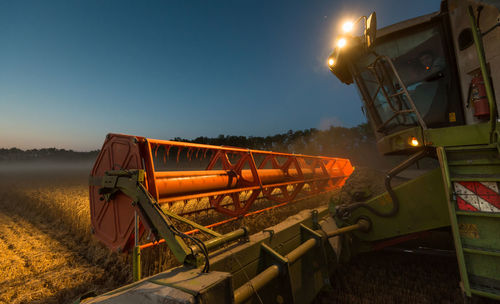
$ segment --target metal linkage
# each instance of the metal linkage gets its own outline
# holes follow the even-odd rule
[[[218,233],[189,220],[168,212],[164,212],[145,188],[142,183],[144,176],[143,170],[116,170],[114,171],[107,171],[105,176],[99,177],[91,178],[91,185],[99,187],[99,192],[104,198],[105,203],[109,203],[114,195],[121,193],[125,195],[132,200],[132,205],[135,210],[134,215],[134,248],[136,251],[134,255],[134,278],[139,280],[140,274],[140,261],[138,241],[138,219],[136,214],[140,215],[141,221],[155,233],[155,238],[163,237],[172,251],[176,259],[181,263],[197,267],[203,264],[203,255],[205,259],[205,271],[209,270],[208,250],[236,240],[239,238],[247,236],[249,230],[244,227],[224,235]],[[172,219],[180,221],[215,237],[207,241],[203,242],[178,230]],[[186,241],[192,242],[193,246],[189,246]]]
[[[392,201],[392,209],[388,212],[381,212],[374,208],[369,204],[365,202],[361,202],[350,204],[343,204],[336,207],[336,214],[341,218],[346,219],[350,217],[353,211],[359,208],[364,208],[368,210],[372,213],[380,217],[384,217],[386,218],[395,216],[399,212],[400,202],[391,185],[392,179],[400,173],[408,168],[413,165],[420,160],[431,155],[431,151],[427,149],[419,151],[408,158],[386,173],[385,184],[388,193]]]
[[[327,234],[327,237],[330,238],[349,232],[358,230],[363,231],[367,231],[371,228],[371,224],[368,220],[364,219],[359,219],[356,224],[340,228]]]
[[[238,288],[234,292],[234,304],[243,303],[282,273],[281,269],[282,265],[273,264],[261,272],[249,281]],[[323,240],[312,237],[309,238],[300,245],[286,255],[281,257],[277,252],[272,251],[280,260],[286,264],[291,265],[298,261],[300,259],[312,249],[317,246]],[[370,223],[364,219],[360,219],[356,224],[348,226],[330,232],[325,236],[328,238],[358,230],[363,231],[367,231],[370,227]],[[261,245],[266,248],[265,244]]]

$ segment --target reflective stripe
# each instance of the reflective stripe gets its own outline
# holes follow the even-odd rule
[[[495,182],[461,182],[460,184],[468,189],[485,200],[490,204],[500,209],[500,196],[498,192],[498,188]],[[491,188],[489,187],[495,187],[496,191]]]
[[[498,193],[498,186],[493,182],[484,183],[476,182],[455,182],[454,185],[455,193],[457,196],[457,203],[458,209],[468,211],[496,212],[500,212],[500,209],[496,206],[500,206],[500,196]]]
[[[456,197],[457,201],[457,205],[459,210],[468,211],[479,211],[479,210],[464,200],[459,196]]]

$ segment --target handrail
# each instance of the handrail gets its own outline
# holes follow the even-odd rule
[[[471,25],[472,31],[473,36],[481,71],[484,83],[490,111],[490,143],[494,143],[493,137],[496,127],[497,110],[492,88],[489,72],[487,66],[484,52],[484,48],[482,40],[482,35],[479,28],[476,24],[476,19],[473,10],[472,6],[469,5],[468,10],[469,17]]]
[[[395,67],[390,58],[384,55],[379,55],[375,60],[372,65],[374,70],[378,63],[384,61],[388,63],[402,90],[402,91],[406,97],[411,109],[409,110],[415,113],[419,124],[425,131],[427,128],[426,124],[418,110],[406,87],[406,86],[400,77]],[[402,110],[394,111],[390,98],[392,96],[388,96],[383,87],[383,84],[379,78],[375,75],[378,83],[382,90],[384,96],[387,100],[391,108],[395,114],[384,123],[382,125],[384,128],[388,123],[389,121],[395,118],[398,114],[408,113],[408,110]],[[376,72],[373,73],[376,74]]]

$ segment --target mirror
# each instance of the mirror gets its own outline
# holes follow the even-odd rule
[[[423,80],[426,82],[431,82],[435,81],[444,77],[444,74],[440,71],[435,73],[434,73],[428,76]]]
[[[367,48],[371,48],[375,40],[376,36],[377,27],[376,14],[374,11],[367,19],[366,23],[365,36],[366,44]]]
[[[461,31],[458,37],[458,42],[459,50],[461,51],[466,49],[475,43],[474,42],[472,31],[471,28],[465,28],[465,29]]]

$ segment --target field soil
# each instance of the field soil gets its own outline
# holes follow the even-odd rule
[[[112,253],[91,237],[88,197],[88,177],[91,163],[59,165],[47,164],[10,165],[0,166],[0,303],[69,303],[85,293],[93,292],[97,294],[116,288],[132,281],[130,257]],[[316,299],[316,303],[455,303],[463,301],[458,286],[459,277],[454,256],[438,256],[418,255],[399,252],[376,252],[355,257],[350,263],[339,268],[331,278],[332,287],[324,290]],[[216,229],[220,232],[226,232],[244,225],[249,227],[252,233],[276,224],[299,211],[327,204],[330,194],[315,199],[302,201],[255,216],[245,218]],[[342,191],[337,192],[334,198],[347,202],[352,201],[356,192],[362,191],[368,195],[375,195],[383,191],[383,172],[360,167],[355,172]],[[146,249],[142,252],[144,277],[167,269],[177,264],[163,245]],[[203,215],[191,217],[202,224],[215,215],[208,212]],[[444,241],[450,243],[445,230],[442,235]],[[474,303],[489,301],[474,299]]]

